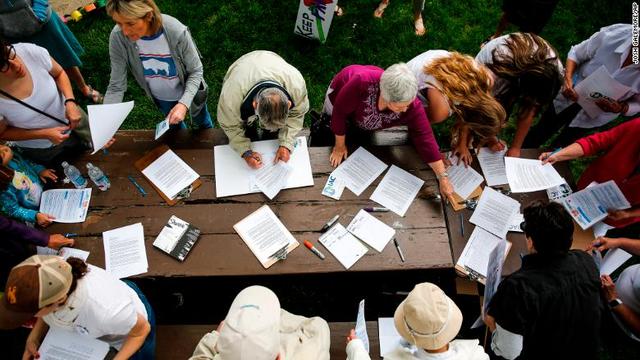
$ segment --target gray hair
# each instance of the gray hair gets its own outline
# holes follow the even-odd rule
[[[418,88],[418,83],[415,75],[405,63],[397,63],[387,68],[383,73],[380,79],[380,88],[381,96],[388,102],[405,102],[412,101],[417,96]]]
[[[287,95],[281,90],[274,87],[261,90],[254,99],[257,105],[256,110],[261,126],[265,129],[271,131],[275,131],[285,127],[285,122],[288,116],[289,106]]]

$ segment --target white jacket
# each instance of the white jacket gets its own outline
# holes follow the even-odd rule
[[[421,349],[418,349],[414,346],[407,348],[400,346],[393,351],[384,356],[384,360],[428,360],[432,359],[443,360],[489,360],[489,356],[485,353],[483,348],[479,344],[478,339],[472,340],[454,340],[449,343],[449,348],[446,352],[437,354],[429,353]],[[347,360],[369,360],[371,359],[364,347],[363,342],[359,339],[350,341],[347,345]]]

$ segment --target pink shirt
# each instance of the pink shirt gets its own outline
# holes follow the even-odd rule
[[[369,65],[350,65],[339,72],[333,79],[330,86],[333,92],[329,95],[329,99],[333,105],[333,110],[331,120],[331,129],[337,135],[345,135],[348,121],[351,121],[362,130],[378,130],[401,125],[408,126],[409,134],[421,158],[427,163],[431,163],[441,159],[439,148],[421,102],[416,98],[404,113],[395,113],[389,110],[379,111],[377,106],[380,93],[380,78],[384,70],[378,67]]]

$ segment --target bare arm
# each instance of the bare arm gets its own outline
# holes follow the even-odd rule
[[[57,145],[68,138],[70,134],[65,133],[70,127],[63,126],[43,129],[25,129],[8,126],[4,132],[0,133],[0,140],[13,141],[40,139],[47,139]]]
[[[553,163],[561,161],[572,160],[583,156],[584,152],[583,148],[578,143],[574,143],[553,154],[550,152],[546,152],[541,154],[539,158],[544,164],[549,163],[553,164]]]
[[[518,117],[516,131],[510,147],[506,155],[507,156],[519,157],[521,148],[525,138],[533,122],[535,116],[538,111],[539,107],[537,106],[532,106],[532,107],[524,109],[520,112]]]
[[[75,99],[69,78],[67,74],[57,62],[52,57],[52,67],[49,73],[53,77],[58,89],[66,99]],[[81,117],[77,104],[73,102],[67,102],[65,105],[65,116],[70,122],[69,124],[71,128],[75,128],[80,121]]]
[[[151,331],[151,327],[148,321],[141,315],[137,313],[137,321],[136,323],[127,336],[124,342],[122,347],[118,353],[114,358],[114,360],[124,360],[128,359],[136,353],[142,346],[146,338]]]

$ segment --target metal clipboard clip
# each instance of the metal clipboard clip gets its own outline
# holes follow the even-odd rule
[[[272,258],[274,258],[278,260],[285,260],[287,257],[288,252],[287,252],[289,244],[287,244],[282,248],[278,250],[273,254],[269,257]]]
[[[176,195],[176,199],[178,200],[182,200],[190,197],[194,188],[193,189],[193,185],[189,185],[182,190]]]
[[[481,274],[465,265],[464,268],[467,273],[467,278],[468,276],[469,280],[476,281],[480,281],[481,279],[485,279],[485,276],[481,275]]]

